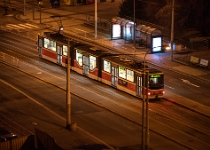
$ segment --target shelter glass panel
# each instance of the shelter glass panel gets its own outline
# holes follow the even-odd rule
[[[158,52],[162,51],[162,38],[160,37],[153,37],[152,40],[152,52]]]
[[[112,27],[112,37],[115,38],[120,38],[121,36],[121,26],[118,24],[113,24]]]

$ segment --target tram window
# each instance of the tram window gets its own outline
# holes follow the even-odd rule
[[[82,56],[83,56],[81,51],[77,50],[76,51],[76,59],[79,65],[82,66]]]
[[[119,67],[119,77],[126,79],[126,69],[124,67],[120,66]]]
[[[48,48],[49,40],[50,39],[44,38],[44,47],[47,48]]]
[[[53,51],[56,51],[56,42],[50,40],[46,38],[44,38],[44,47]]]
[[[108,72],[109,74],[111,71],[111,63],[105,60],[104,61],[104,71]]]
[[[154,74],[156,75],[150,75],[149,78],[149,86],[152,87],[158,87],[163,86],[163,76],[159,74]]]
[[[68,52],[68,49],[66,45],[63,45],[63,55],[67,56]]]
[[[131,81],[132,83],[134,80],[134,72],[131,70],[127,69],[127,80]]]
[[[50,49],[53,51],[56,51],[56,42],[52,41],[50,41],[49,48]]]
[[[89,59],[90,64],[89,69],[92,70],[96,68],[96,57],[92,56],[90,56]]]

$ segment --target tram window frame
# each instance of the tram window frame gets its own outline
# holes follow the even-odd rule
[[[96,67],[96,57],[95,57],[91,55],[90,54],[89,61],[89,68],[90,70],[94,70]]]
[[[103,65],[104,63],[103,67],[104,66],[103,70],[109,73],[111,73],[111,62],[110,62],[106,60],[104,60]]]
[[[65,45],[63,45],[63,54],[64,56],[68,56],[68,47]]]
[[[81,67],[83,64],[83,55],[81,51],[77,49],[76,50],[76,60]]]

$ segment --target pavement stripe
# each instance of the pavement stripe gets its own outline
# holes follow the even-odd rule
[[[28,29],[39,28],[39,26],[34,25],[27,23],[23,24],[17,24],[19,25],[12,24],[8,24],[7,23],[6,28],[15,29],[13,30],[20,29]]]
[[[17,29],[24,29],[24,28],[17,25],[12,24],[8,24],[7,23],[6,28]]]
[[[26,25],[34,28],[39,28],[39,26],[27,23],[26,24]]]

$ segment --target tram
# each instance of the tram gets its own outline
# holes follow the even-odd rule
[[[162,71],[153,68],[147,67],[144,68],[141,62],[136,62],[126,55],[120,54],[115,54],[108,51],[104,50],[73,40],[72,38],[69,43],[70,38],[56,33],[45,32],[43,35],[38,35],[38,51],[39,57],[45,59],[62,66],[65,67],[67,66],[68,49],[70,54],[70,59],[71,69],[79,74],[84,75],[92,79],[96,80],[132,95],[141,98],[145,98],[147,95],[149,99],[156,99],[163,98],[164,94],[164,75]],[[144,75],[147,71],[148,76]]]

